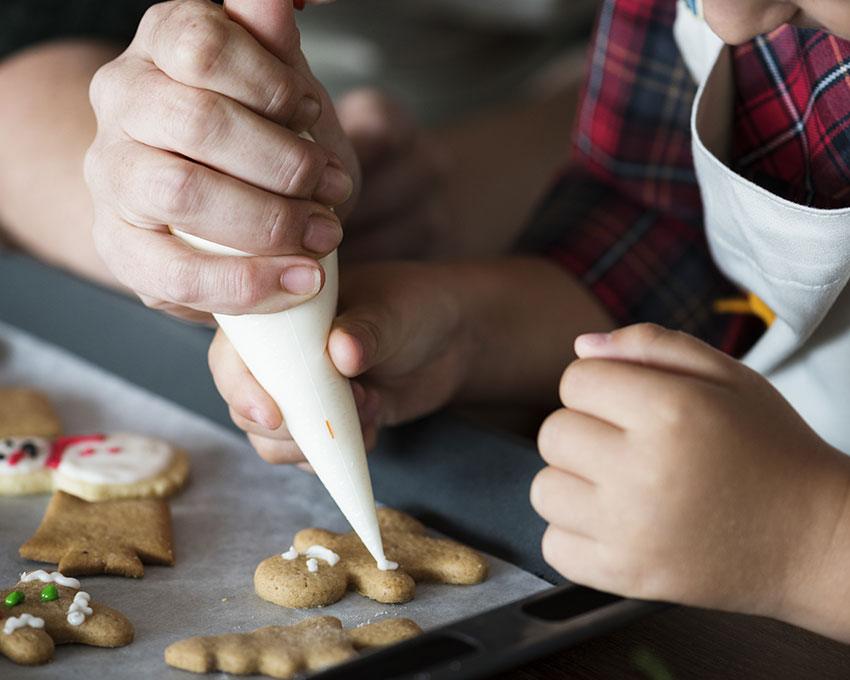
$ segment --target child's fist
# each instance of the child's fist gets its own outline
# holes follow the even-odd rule
[[[544,558],[572,581],[631,596],[770,615],[794,620],[813,595],[811,584],[831,580],[822,570],[850,484],[847,458],[820,439],[764,378],[733,359],[684,334],[640,324],[605,335],[580,336],[574,345],[579,358],[566,369],[560,387],[564,407],[547,418],[539,433],[540,452],[550,466],[541,471],[530,489],[533,506],[550,525],[543,539]]]

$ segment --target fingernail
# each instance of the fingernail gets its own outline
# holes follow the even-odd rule
[[[597,346],[607,344],[611,339],[611,333],[586,333],[578,336],[576,340],[588,345],[595,345]]]
[[[327,205],[336,205],[345,201],[351,194],[353,190],[353,182],[349,174],[342,168],[335,163],[329,162],[325,169],[321,178],[314,196],[315,199]]]
[[[328,253],[338,246],[342,238],[342,228],[337,220],[321,214],[314,214],[309,217],[303,238],[303,245],[306,249],[316,253]]]
[[[301,132],[310,128],[319,118],[321,114],[321,103],[316,99],[309,96],[304,96],[296,106],[294,111],[289,121],[288,126],[296,132]]]
[[[316,267],[302,266],[293,266],[286,269],[281,276],[281,284],[284,290],[293,294],[302,295],[318,292],[321,280],[320,272]]]
[[[254,407],[249,410],[249,419],[253,422],[269,430],[273,430],[274,428],[269,419],[267,419],[263,411],[256,407]]]

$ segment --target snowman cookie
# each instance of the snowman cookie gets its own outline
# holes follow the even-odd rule
[[[0,495],[36,494],[49,492],[53,487],[53,472],[47,465],[51,449],[51,442],[47,438],[30,436],[8,436],[0,440]]]
[[[0,387],[0,495],[16,495],[40,493],[61,490],[89,501],[129,498],[165,497],[177,491],[184,483],[189,471],[189,462],[186,454],[164,440],[132,433],[122,432],[60,436],[61,424],[47,396],[40,391],[27,388]]]
[[[163,440],[126,432],[117,432],[61,437],[50,439],[28,436],[11,436],[0,440],[0,495],[14,495],[44,493],[54,490],[61,490],[89,501],[129,498],[167,497],[181,488],[189,473],[189,460],[185,453]]]
[[[48,492],[53,488],[52,471],[45,466],[51,450],[51,441],[61,433],[61,423],[47,396],[40,391],[28,388],[0,386],[0,495],[27,494]]]

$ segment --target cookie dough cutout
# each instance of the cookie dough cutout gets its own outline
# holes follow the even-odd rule
[[[50,573],[42,570],[24,574],[14,587],[0,591],[0,653],[16,663],[24,665],[39,665],[52,661],[55,645],[73,643],[102,647],[117,647],[129,644],[133,640],[134,630],[129,620],[118,611],[92,601],[87,593],[80,590],[80,582],[56,572]]]
[[[481,554],[455,541],[428,537],[424,526],[412,517],[394,509],[380,508],[377,512],[387,558],[398,563],[398,569],[382,571],[354,532],[342,535],[321,529],[304,529],[295,536],[293,548],[289,552],[271,557],[260,563],[254,574],[255,591],[263,599],[285,607],[313,607],[329,605],[341,599],[349,588],[365,596],[384,603],[400,603],[410,601],[414,596],[416,581],[452,584],[476,584],[485,580],[488,573],[488,562]],[[319,557],[324,552],[339,559]]]
[[[56,467],[53,487],[89,501],[96,501],[131,498],[160,498],[170,496],[183,486],[189,472],[189,458],[183,451],[164,440],[126,432],[117,432],[73,438],[67,445],[62,445],[61,460]]]
[[[290,678],[299,673],[325,669],[356,656],[358,650],[388,645],[421,633],[419,626],[409,619],[389,619],[352,629],[343,629],[339,619],[329,616],[311,617],[290,627],[268,626],[249,633],[229,634],[213,637],[195,637],[172,644],[165,650],[165,662],[171,666],[199,673],[217,670],[240,675],[261,674],[276,678]]]
[[[50,401],[44,393],[30,388],[0,387],[0,495],[16,495],[44,493],[52,490],[52,471],[44,467],[50,452],[50,439],[59,435],[62,429],[61,423]]]
[[[91,503],[57,490],[49,504],[41,524],[32,537],[19,550],[20,556],[28,559],[58,563],[58,571],[71,576],[106,573],[138,578],[144,575],[144,565],[174,565],[174,549],[170,509],[166,501],[160,499],[120,500]]]

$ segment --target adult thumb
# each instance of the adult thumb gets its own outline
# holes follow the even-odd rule
[[[300,39],[296,25],[292,0],[225,0],[224,8],[229,17],[246,29],[268,50],[283,62],[293,64],[301,60]]]

